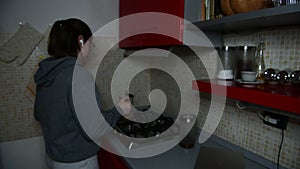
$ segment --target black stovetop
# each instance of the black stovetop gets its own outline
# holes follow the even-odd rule
[[[117,123],[115,128],[118,132],[126,135],[130,137],[141,138],[145,138],[157,136],[161,133],[165,131],[170,127],[171,127],[174,122],[173,118],[172,118],[163,114],[166,114],[164,113],[154,120],[150,122],[143,123],[137,122],[132,121],[122,116],[121,117]],[[153,112],[148,112],[144,114],[145,118],[149,118],[149,116],[157,117],[158,115]],[[141,112],[139,113],[144,113],[142,112]]]

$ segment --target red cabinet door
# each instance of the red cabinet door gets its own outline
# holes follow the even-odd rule
[[[122,157],[119,156],[111,153],[103,149],[101,149],[98,153],[99,168],[102,169],[129,169],[129,168],[122,158]]]
[[[119,47],[123,48],[140,47],[167,46],[166,45],[182,45],[183,29],[184,5],[184,0],[120,0],[120,18],[132,14],[147,12],[159,12],[173,15],[178,16],[178,20],[176,17],[176,23],[170,24],[162,24],[170,27],[165,28],[176,34],[176,38],[160,34],[154,33],[142,33],[138,34],[138,32],[143,32],[143,30],[149,30],[154,29],[159,26],[156,21],[162,19],[158,15],[151,17],[145,17],[141,20],[135,19],[121,19],[119,23],[119,27],[120,39]],[[127,35],[133,32],[137,32],[132,36]],[[168,22],[167,20],[162,22]]]

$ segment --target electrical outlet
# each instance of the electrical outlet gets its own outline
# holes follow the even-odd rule
[[[266,124],[280,129],[285,130],[287,125],[288,119],[288,117],[286,116],[281,115],[277,114],[276,114],[269,112],[264,111],[263,116],[265,120],[263,120],[264,124]]]

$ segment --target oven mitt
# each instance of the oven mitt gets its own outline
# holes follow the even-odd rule
[[[2,62],[9,63],[13,62],[15,60],[19,66],[24,64],[27,60],[34,49],[37,45],[42,39],[43,35],[36,30],[27,23],[23,24],[25,25],[21,25],[17,32],[2,46],[0,48],[0,59]]]

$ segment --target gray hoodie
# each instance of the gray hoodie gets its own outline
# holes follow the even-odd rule
[[[40,62],[39,67],[34,77],[37,87],[36,98],[34,108],[34,113],[36,120],[40,122],[42,129],[45,143],[46,151],[49,157],[56,161],[63,162],[74,162],[83,160],[95,155],[99,151],[99,147],[91,140],[83,130],[80,125],[74,110],[72,95],[72,80],[73,72],[76,61],[76,57],[66,57],[58,58],[50,57]],[[120,116],[115,108],[104,114],[105,118],[111,125],[114,125]]]

